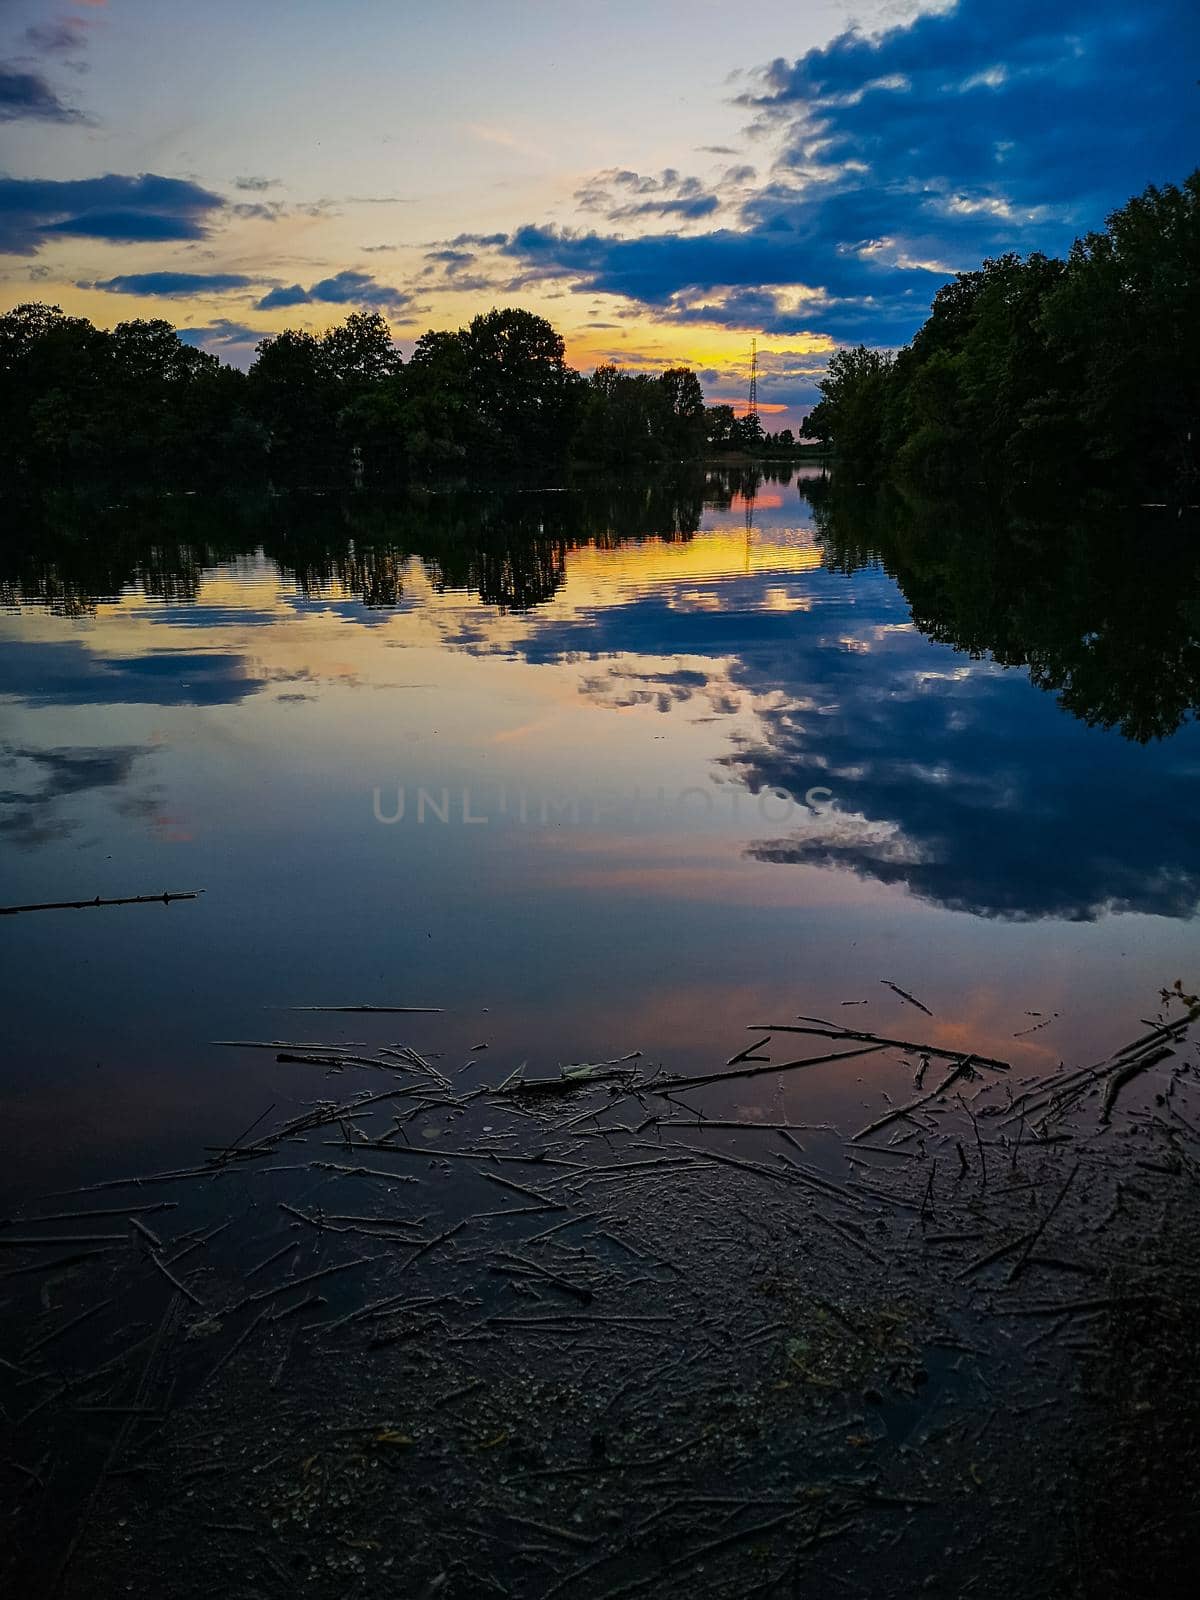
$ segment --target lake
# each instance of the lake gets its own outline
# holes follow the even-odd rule
[[[4,1198],[193,1159],[296,1090],[270,1052],[226,1049],[215,1040],[404,1040],[494,1077],[639,1052],[677,1072],[717,1068],[750,1039],[746,1027],[808,1016],[1002,1056],[1028,1071],[1099,1057],[1137,1031],[1166,984],[1195,979],[1200,867],[1194,804],[1199,767],[1196,569],[1172,528],[1099,513],[1065,531],[911,517],[835,495],[816,471],[786,468],[526,492],[459,492],[393,501],[178,499],[92,511],[69,507],[10,531],[0,559],[0,898],[6,905],[202,889],[196,901],[0,918],[5,1078]],[[871,1064],[790,1093],[792,1107],[831,1116],[874,1101]],[[288,1006],[437,1006],[444,1015],[403,1018],[288,1012]]]

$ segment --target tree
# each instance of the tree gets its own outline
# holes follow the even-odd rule
[[[251,402],[255,417],[265,429],[269,440],[271,472],[289,482],[322,482],[334,472],[337,453],[336,423],[337,399],[321,340],[309,332],[289,330],[261,341],[249,373]]]
[[[1059,392],[1050,397],[1049,409],[1058,409],[1064,379],[1074,394],[1084,450],[1093,462],[1127,476],[1157,495],[1167,483],[1183,490],[1200,479],[1200,172],[1194,170],[1180,186],[1149,187],[1107,218],[1106,232],[1088,234],[1076,242],[1060,280],[1046,299],[1039,325],[1059,374]]]
[[[817,384],[823,400],[806,421],[805,428],[809,435],[831,441],[837,455],[855,463],[859,471],[879,471],[883,463],[883,426],[889,381],[894,360],[889,352],[869,349],[863,344],[854,348],[835,351],[829,361],[826,376]]]
[[[761,421],[757,413],[748,411],[735,419],[731,433],[731,443],[738,449],[753,452],[761,448],[763,437]]]
[[[691,459],[703,454],[705,442],[705,408],[702,388],[696,375],[689,367],[670,368],[661,374],[658,381],[662,389],[667,416],[665,444],[668,453],[682,459]]]
[[[473,404],[485,430],[484,446],[498,457],[509,458],[515,450],[520,460],[535,464],[559,457],[566,446],[573,420],[574,383],[565,364],[563,339],[546,319],[521,309],[506,308],[475,317],[461,336],[466,355],[469,388]]]
[[[357,312],[349,314],[344,322],[328,330],[321,339],[321,346],[329,377],[335,382],[352,387],[364,387],[380,383],[394,376],[401,370],[403,363],[393,341],[386,321],[379,312]]]
[[[707,408],[705,415],[706,441],[711,450],[718,451],[731,447],[734,439],[735,414],[732,406],[725,404],[717,404]]]

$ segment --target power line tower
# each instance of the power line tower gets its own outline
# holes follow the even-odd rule
[[[757,362],[757,340],[755,337],[752,341],[748,404],[748,414],[753,417],[758,418],[758,403],[757,380],[758,373]]]

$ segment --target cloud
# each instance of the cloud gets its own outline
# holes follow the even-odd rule
[[[110,279],[78,283],[77,287],[128,295],[170,297],[209,293],[225,293],[253,286],[255,279],[237,274],[206,274],[183,272],[162,271],[117,276]]]
[[[31,255],[56,234],[120,242],[192,240],[205,237],[210,220],[226,205],[220,196],[194,182],[151,174],[132,176],[109,174],[94,179],[64,180],[0,178],[0,252]]]
[[[0,122],[34,120],[62,123],[77,123],[87,121],[83,113],[65,104],[40,74],[22,70],[11,64],[0,63]]]
[[[603,212],[610,222],[653,216],[698,219],[712,214],[720,205],[720,198],[706,190],[698,177],[681,175],[676,169],[667,168],[657,175],[646,175],[633,170],[613,168],[596,173],[574,197],[580,210]]]
[[[706,216],[718,209],[720,202],[716,195],[704,194],[692,197],[658,198],[631,204],[616,209],[609,214],[611,220],[622,220],[649,215],[682,217],[693,219]]]
[[[259,176],[241,176],[234,179],[234,187],[241,191],[259,193],[280,185],[282,180],[275,178],[267,178]]]
[[[23,36],[26,44],[34,51],[44,54],[64,54],[82,49],[86,45],[89,23],[85,18],[68,15],[27,27]]]
[[[473,264],[477,258],[474,252],[457,250],[450,247],[426,252],[425,261],[442,266],[449,274]]]
[[[412,297],[396,288],[382,284],[368,274],[352,270],[346,270],[314,284],[306,290],[299,283],[271,290],[256,304],[259,310],[279,309],[314,303],[368,306],[384,309],[396,313],[411,305]]]
[[[1134,9],[1121,0],[1063,0],[1050,7],[1037,0],[962,0],[950,11],[923,15],[874,39],[852,30],[793,62],[773,62],[744,103],[787,127],[784,165],[799,173],[843,173],[849,163],[873,185],[897,186],[898,193],[997,198],[1020,209],[1062,199],[1074,210],[1101,211],[1152,181],[1176,177],[1194,155],[1196,53],[1200,23],[1192,0],[1150,0]]]
[[[728,167],[718,184],[706,186],[669,168],[653,178],[620,168],[598,174],[576,196],[579,211],[634,225],[634,232],[525,226],[497,247],[520,266],[519,284],[564,280],[589,291],[620,295],[664,320],[700,321],[773,333],[820,332],[837,340],[888,345],[906,342],[924,319],[933,294],[953,273],[1006,250],[1059,252],[1145,184],[1181,178],[1195,163],[1196,63],[1200,18],[1192,0],[1154,0],[1132,9],[1125,0],[1002,0],[960,0],[952,9],[925,14],[873,37],[851,30],[794,61],[778,60],[754,74],[739,101],[755,119],[749,131],[774,144],[774,162],[760,182],[747,164]],[[720,202],[725,225],[709,232],[645,233],[637,223],[706,215]],[[711,153],[734,155],[732,147],[707,147]]]
[[[254,342],[270,336],[270,330],[258,329],[228,319],[218,318],[206,326],[182,328],[178,330],[179,336],[184,342],[198,346],[213,344],[236,344]]]
[[[785,334],[819,332],[852,339],[874,332],[888,342],[902,339],[920,321],[945,274],[919,266],[908,270],[898,279],[863,249],[828,249],[820,277],[813,256],[794,235],[726,229],[699,235],[656,234],[627,238],[526,225],[510,236],[501,253],[522,263],[526,283],[565,278],[590,291],[623,296],[655,310],[664,320],[715,323]],[[828,217],[826,227],[835,230],[837,222]]]
[[[242,219],[258,219],[274,221],[287,214],[289,208],[281,202],[276,201],[238,202],[231,205],[229,209],[231,215]]]
[[[179,338],[185,343],[217,355],[229,364],[245,369],[251,365],[258,343],[271,336],[270,330],[257,328],[225,318],[218,318],[206,326],[182,328],[178,330]]]

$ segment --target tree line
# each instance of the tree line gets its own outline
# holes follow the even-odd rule
[[[606,466],[695,460],[711,454],[795,449],[792,434],[764,435],[756,416],[738,417],[728,405],[706,406],[699,378],[685,366],[650,375],[603,365],[586,378],[566,364],[563,339],[547,320],[522,309],[493,309],[457,331],[427,331],[404,362],[380,314],[357,311],[323,334],[292,330],[262,340],[246,374],[189,344],[165,320],[132,320],[107,331],[50,305],[24,304],[0,318],[0,466],[7,482],[64,483],[98,481],[196,486],[243,476],[288,485],[388,484],[430,474],[518,468],[540,471],[573,462]]]
[[[892,475],[932,497],[970,485],[1003,493],[1016,489],[1074,489],[1100,481],[1117,482],[1145,499],[1196,498],[1200,437],[1200,173],[1197,169],[1179,186],[1149,187],[1108,218],[1105,230],[1078,238],[1066,259],[1008,253],[957,276],[937,293],[928,319],[908,346],[894,354],[861,346],[835,353],[802,433],[826,446],[859,481]]]

